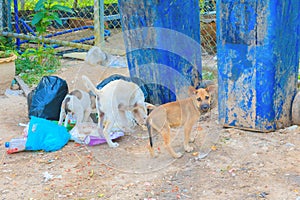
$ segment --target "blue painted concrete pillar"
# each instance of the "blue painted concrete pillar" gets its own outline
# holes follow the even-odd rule
[[[127,59],[131,77],[137,77],[142,79],[146,84],[149,90],[150,103],[160,104],[175,100],[187,96],[187,89],[189,85],[198,85],[201,80],[201,58],[199,4],[198,0],[181,1],[177,0],[166,0],[162,1],[154,0],[119,0],[119,3],[123,33],[126,49]]]
[[[219,111],[219,120],[225,126],[242,128],[266,132],[287,126],[291,124],[291,105],[296,92],[297,79],[299,62],[300,22],[300,0],[217,0],[217,29],[218,45]]]

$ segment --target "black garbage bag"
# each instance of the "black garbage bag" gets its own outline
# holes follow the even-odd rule
[[[35,89],[29,94],[27,99],[28,107],[28,116],[30,119],[32,115],[33,116],[50,120],[59,120],[60,109],[62,101],[68,93],[68,86],[66,81],[56,76],[44,76],[39,83]]]
[[[115,75],[112,75],[100,82],[96,87],[97,89],[101,89],[107,84],[112,81],[121,79],[122,80],[135,83],[136,84],[140,87],[144,95],[146,103],[147,102],[149,102],[149,98],[148,89],[146,85],[140,78],[134,77],[129,77],[118,74],[113,74]]]

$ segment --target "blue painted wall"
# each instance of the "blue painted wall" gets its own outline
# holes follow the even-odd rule
[[[299,58],[300,26],[300,0],[217,0],[217,27],[218,49],[219,103],[219,120],[225,126],[230,126],[261,131],[270,131],[290,125],[291,121],[291,105],[296,92]]]
[[[175,0],[166,0],[162,1],[154,0],[119,0],[121,19],[129,69],[131,77],[139,77],[146,83],[150,91],[150,102],[156,104],[162,104],[186,96],[187,92],[187,86],[192,85],[197,85],[201,78],[201,57],[200,34],[200,25],[198,0],[183,1]]]

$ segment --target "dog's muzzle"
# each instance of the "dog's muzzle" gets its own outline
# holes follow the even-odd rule
[[[210,108],[209,104],[204,104],[200,106],[200,110],[203,112],[207,112]]]

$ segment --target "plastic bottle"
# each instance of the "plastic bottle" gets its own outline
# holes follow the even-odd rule
[[[24,151],[26,147],[27,138],[14,138],[10,140],[11,141],[5,143],[5,147],[7,148],[7,153],[9,154],[16,153],[22,151]]]

